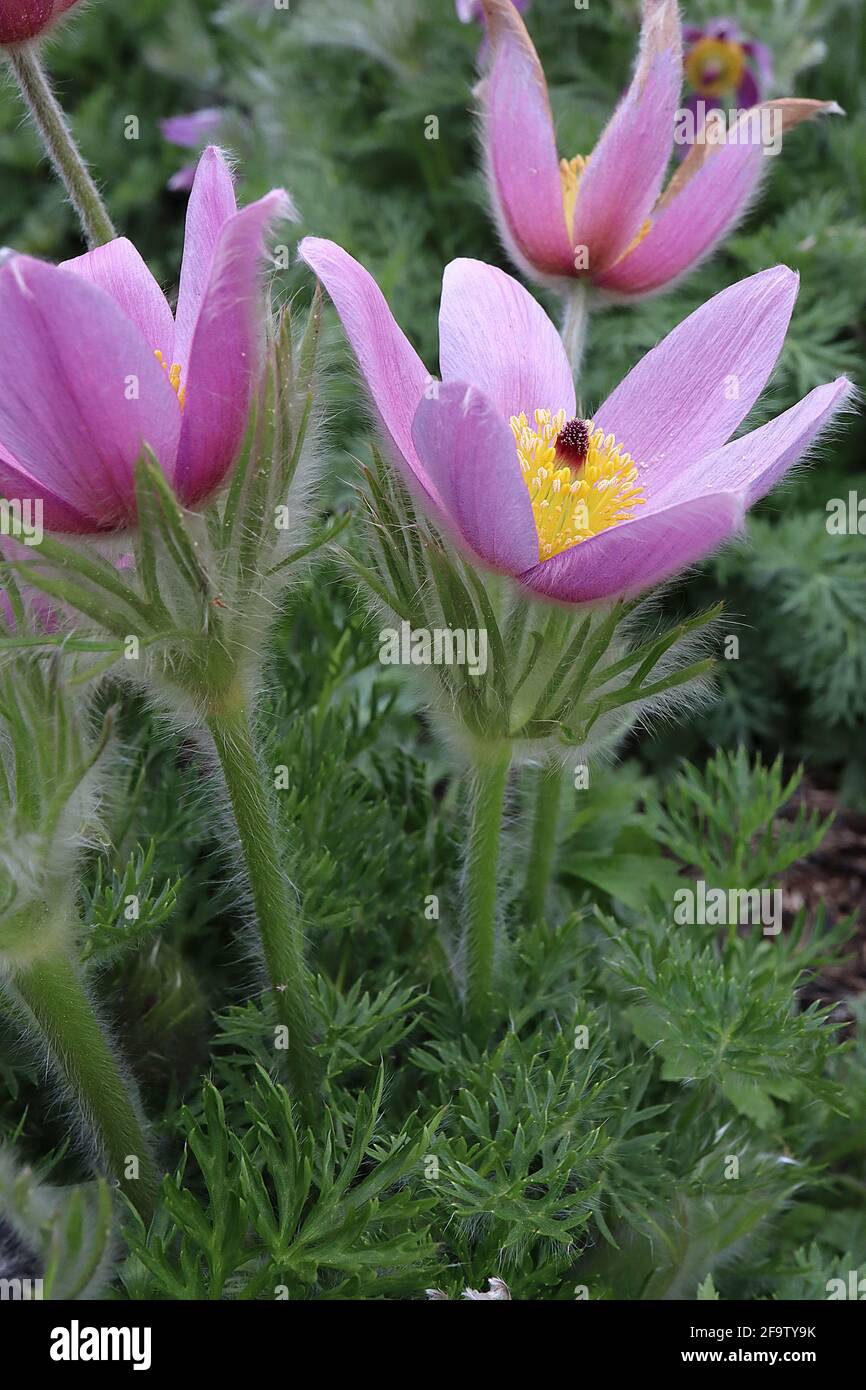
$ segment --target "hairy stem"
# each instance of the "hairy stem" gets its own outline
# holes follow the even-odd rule
[[[294,892],[284,870],[275,829],[277,814],[250,729],[248,713],[242,706],[229,714],[211,715],[208,721],[229,794],[252,895],[266,967],[276,995],[277,1016],[287,1030],[286,1067],[297,1100],[310,1118],[318,1092],[319,1065],[313,1046],[313,1013],[311,987],[304,959],[302,935]]]
[[[464,872],[465,913],[464,917],[463,956],[465,975],[465,1007],[470,1030],[479,1043],[485,1043],[489,1034],[492,1013],[499,845],[502,823],[504,799],[510,763],[510,749],[506,748],[489,757],[480,759],[475,768],[470,830]]]
[[[116,237],[116,232],[99,192],[73,139],[64,114],[53,93],[35,47],[28,45],[7,50],[7,57],[16,78],[23,99],[30,112],[56,174],[64,185],[77,214],[89,246],[93,248],[107,243]]]
[[[566,293],[561,335],[574,378],[579,378],[582,364],[589,321],[589,290],[583,282],[577,280]]]
[[[527,919],[530,923],[541,921],[545,914],[546,899],[556,854],[556,837],[562,780],[562,773],[558,764],[551,761],[544,766],[538,774],[531,844],[526,876],[524,900]]]
[[[88,1129],[92,1132],[105,1169],[146,1221],[152,1214],[158,1178],[140,1107],[87,994],[77,965],[62,945],[17,967],[10,981],[11,990],[35,1022],[49,1051],[50,1059],[73,1096]]]

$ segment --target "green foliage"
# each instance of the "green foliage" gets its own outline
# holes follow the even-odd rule
[[[656,837],[685,864],[697,866],[707,881],[715,887],[747,890],[772,883],[791,865],[817,848],[829,827],[801,804],[792,820],[776,821],[777,813],[791,800],[803,776],[800,768],[787,780],[783,776],[781,755],[767,768],[757,759],[752,763],[744,747],[731,754],[720,749],[701,770],[686,762],[675,782],[668,788],[654,825]]]
[[[176,1173],[163,1181],[163,1217],[147,1236],[142,1229],[133,1235],[129,1288],[135,1297],[192,1298],[319,1298],[400,1296],[415,1289],[436,1255],[428,1237],[424,1200],[419,1202],[406,1182],[416,1171],[438,1121],[435,1117],[412,1137],[376,1136],[384,1079],[360,1095],[349,1132],[332,1131],[321,1141],[297,1128],[287,1091],[259,1068],[253,1097],[246,1105],[247,1124],[241,1134],[227,1125],[223,1102],[214,1085],[204,1083],[201,1121],[184,1110],[181,1120],[189,1149]],[[188,1171],[190,1156],[199,1172]]]
[[[152,872],[155,848],[152,842],[144,849],[139,849],[131,854],[122,876],[114,869],[108,879],[102,860],[98,861],[94,884],[85,887],[85,917],[86,932],[81,951],[82,962],[94,957],[103,958],[127,946],[136,944],[163,925],[171,917],[176,905],[178,884],[166,882],[157,891]]]

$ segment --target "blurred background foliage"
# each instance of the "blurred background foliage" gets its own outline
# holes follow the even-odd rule
[[[154,1231],[128,1226],[122,1289],[130,1297],[267,1296],[284,1284],[292,1297],[421,1296],[429,1283],[454,1296],[501,1273],[517,1297],[573,1298],[578,1283],[604,1297],[824,1297],[825,1280],[866,1264],[866,1053],[863,1041],[864,944],[847,915],[866,885],[866,548],[863,537],[828,535],[826,502],[864,488],[863,418],[852,412],[830,444],[750,518],[747,536],[666,594],[671,609],[698,609],[722,597],[739,659],[719,662],[719,700],[681,725],[636,732],[620,766],[563,806],[559,881],[550,931],[521,925],[514,938],[520,966],[504,985],[510,1028],[489,1056],[458,1049],[443,943],[456,926],[460,787],[399,674],[385,670],[352,586],[328,561],[291,594],[280,617],[266,702],[273,763],[292,769],[284,815],[319,985],[329,1112],[321,1134],[298,1134],[280,1091],[264,1074],[268,1012],[255,990],[226,866],[203,813],[202,755],[126,701],[123,768],[105,818],[112,842],[93,846],[84,903],[89,967],[157,1116],[169,1177]],[[188,155],[162,138],[164,117],[207,107],[224,112],[218,139],[236,153],[241,200],[285,184],[303,215],[285,236],[322,235],[340,242],[372,271],[432,371],[441,268],[463,254],[507,266],[486,212],[471,105],[480,30],[457,23],[452,0],[292,0],[287,12],[264,0],[96,0],[49,45],[50,71],[117,222],[168,289],[177,282],[186,196],[166,186]],[[866,28],[861,0],[730,0],[738,25],[774,51],[777,93],[837,100],[848,114],[794,131],[748,218],[713,259],[672,293],[595,319],[579,394],[589,411],[663,333],[725,284],[783,260],[802,274],[801,293],[780,365],[749,426],[842,372],[866,380]],[[715,950],[711,934],[669,935],[670,887],[685,867],[713,876],[701,807],[759,805],[755,832],[781,825],[785,853],[763,881],[801,874],[786,896],[785,948],[757,936]],[[626,83],[638,27],[638,0],[534,0],[527,19],[548,74],[562,153],[588,152]],[[54,260],[80,253],[76,229],[7,84],[0,91],[0,243]],[[355,456],[370,453],[362,403],[346,347],[329,315],[326,511],[350,503]],[[0,1131],[34,1160],[56,1144],[56,1109],[27,1058],[2,1036]],[[505,895],[516,901],[527,835],[509,822]],[[65,1144],[37,1164],[41,1181],[82,1175]],[[309,299],[309,276],[294,263],[278,276],[281,299]],[[117,933],[122,903],[132,891],[144,905],[135,932]],[[825,836],[786,808],[790,793],[821,813]],[[728,1153],[742,1159],[736,1202],[720,1174]],[[767,770],[779,754],[788,774],[805,761],[807,777],[785,785]],[[718,13],[707,0],[687,0],[683,17],[694,23]],[[752,844],[732,812],[727,831],[742,860]],[[423,912],[429,893],[441,897],[441,934]],[[590,1024],[591,1047],[575,1050],[575,1027]],[[427,117],[438,117],[439,139],[425,139]]]

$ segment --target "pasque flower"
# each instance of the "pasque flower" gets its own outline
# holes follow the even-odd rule
[[[768,424],[728,443],[762,392],[781,350],[797,292],[798,276],[782,265],[730,286],[697,310],[642,359],[588,421],[576,417],[575,386],[562,342],[545,312],[524,288],[501,270],[467,258],[454,261],[445,270],[440,317],[440,383],[433,380],[395,321],[369,272],[332,242],[307,237],[299,251],[332,297],[359,364],[390,453],[412,488],[442,528],[488,567],[511,575],[532,592],[569,604],[639,593],[701,558],[739,530],[747,508],[769,491],[810,446],[852,390],[846,378],[819,387]]]
[[[689,105],[701,99],[712,105],[719,105],[730,99],[736,107],[747,108],[757,104],[766,93],[772,81],[773,71],[772,55],[765,44],[747,38],[732,19],[718,18],[701,25],[687,25],[683,27],[685,77],[693,94],[689,99]]]
[[[38,36],[63,14],[74,6],[79,0],[0,0],[0,45],[15,44],[28,41]]]
[[[663,189],[677,128],[683,69],[682,40],[676,0],[644,0],[641,39],[633,80],[591,154],[560,161],[544,73],[521,16],[510,0],[482,0],[493,52],[486,78],[479,89],[483,146],[492,201],[502,238],[517,266],[529,276],[564,291],[569,282],[590,284],[609,297],[634,297],[659,289],[696,264],[732,226],[748,206],[769,163],[758,123],[738,124],[713,141],[698,142]],[[779,134],[821,111],[839,111],[835,104],[784,98],[767,104]]]
[[[136,524],[134,468],[148,444],[183,505],[202,504],[225,480],[239,449],[259,374],[265,326],[262,274],[267,230],[276,219],[295,216],[288,194],[276,189],[238,212],[230,170],[219,150],[211,146],[202,157],[190,201],[176,315],[134,245],[120,237],[58,267],[18,254],[0,266],[0,496],[41,500],[46,530],[91,534]]]

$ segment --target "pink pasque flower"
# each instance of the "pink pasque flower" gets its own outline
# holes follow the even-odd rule
[[[767,425],[728,443],[762,391],[781,350],[799,285],[797,275],[782,265],[730,286],[691,315],[638,363],[589,421],[577,419],[573,379],[562,341],[544,310],[518,282],[500,270],[471,259],[455,260],[445,270],[440,313],[440,383],[433,380],[395,321],[381,292],[368,272],[335,243],[306,237],[299,252],[330,293],[364,377],[388,452],[436,522],[479,560],[549,599],[573,604],[640,592],[689,566],[739,531],[746,511],[803,455],[852,389],[846,378],[819,387]]]
[[[261,365],[265,323],[262,275],[267,230],[279,218],[297,217],[287,193],[276,189],[238,212],[231,174],[220,151],[212,147],[202,156],[189,205],[176,315],[135,247],[123,237],[57,267],[19,254],[6,259],[0,270],[0,497],[41,499],[46,530],[87,534],[135,526],[134,466],[148,444],[182,504],[200,505],[223,483],[239,451]]]
[[[685,25],[683,31],[685,76],[694,95],[689,101],[702,99],[716,106],[730,100],[736,107],[747,108],[756,105],[772,83],[773,63],[771,51],[762,43],[748,39],[732,19],[720,18],[699,25]]]
[[[516,265],[531,278],[562,290],[576,280],[590,283],[610,297],[633,297],[658,290],[698,263],[745,212],[770,161],[760,137],[760,121],[743,123],[693,147],[663,192],[664,178],[684,115],[679,106],[683,72],[682,41],[676,0],[644,0],[641,37],[634,79],[590,156],[559,160],[545,76],[525,26],[511,0],[483,0],[492,50],[488,74],[479,89],[483,146],[493,208],[503,241]],[[838,112],[837,104],[783,98],[769,103],[782,133],[819,112]]]
[[[79,0],[0,0],[0,45],[11,45],[31,40],[41,34],[57,19]]]

